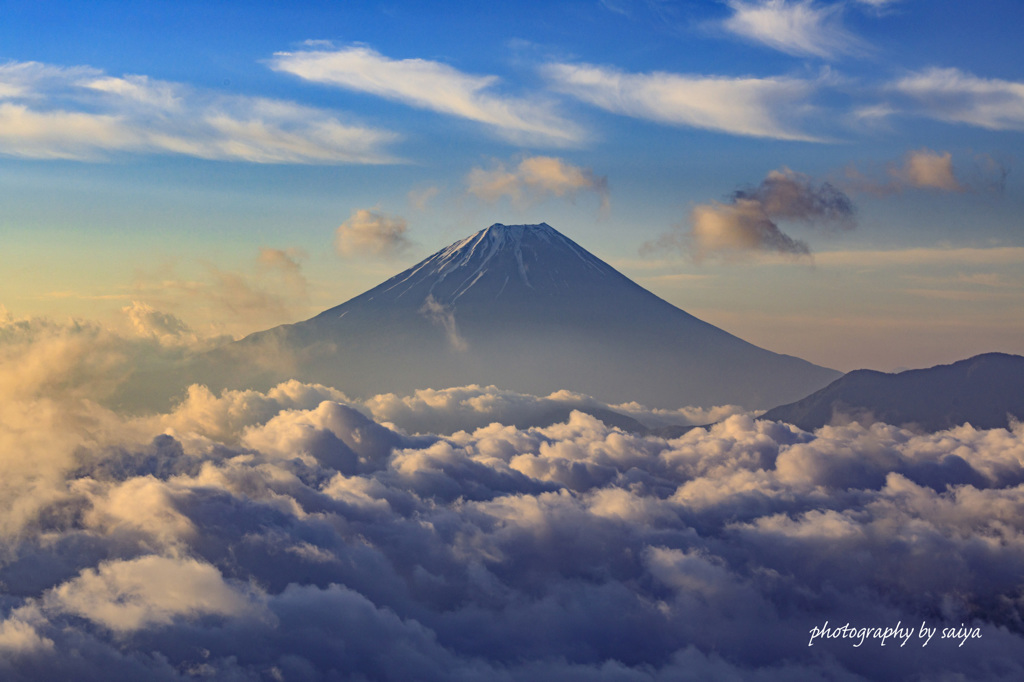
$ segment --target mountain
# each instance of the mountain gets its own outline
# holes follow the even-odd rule
[[[896,425],[906,425],[932,432],[968,423],[979,429],[1006,428],[1009,424],[1009,415],[1024,420],[1024,357],[999,353],[988,353],[950,364],[892,374],[868,370],[850,372],[826,387],[796,402],[775,408],[764,414],[761,418],[788,422],[806,430],[812,430],[837,420],[878,421]]]
[[[637,401],[653,407],[730,404],[762,408],[805,395],[839,377],[839,373],[799,359],[766,351],[696,318],[647,291],[551,227],[544,225],[494,225],[455,243],[365,293],[305,321],[253,334],[208,358],[201,373],[203,382],[228,386],[267,386],[289,377],[332,385],[354,396],[471,384],[495,385],[520,392],[542,395],[564,389],[588,394],[607,402]]]

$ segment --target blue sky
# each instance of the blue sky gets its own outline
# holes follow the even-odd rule
[[[0,301],[10,316],[86,317],[120,325],[133,300],[167,313],[202,334],[240,334],[304,318],[353,296],[430,253],[491,223],[547,222],[674,304],[757,344],[843,370],[925,366],[991,350],[1024,353],[1024,192],[1018,167],[1024,152],[1024,62],[1019,38],[1024,12],[1019,2],[945,2],[904,0],[673,2],[606,0],[602,2],[478,3],[64,2],[4,3],[0,36]]]

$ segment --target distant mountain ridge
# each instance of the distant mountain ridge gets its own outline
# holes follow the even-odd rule
[[[610,403],[633,401],[654,407],[733,404],[760,409],[808,394],[840,376],[838,372],[762,349],[698,319],[649,292],[547,224],[532,225],[494,225],[450,245],[372,289],[310,319],[254,334],[215,354],[202,370],[203,380],[229,387],[268,386],[287,377],[330,384],[354,396],[474,384],[491,385],[540,396],[563,389],[587,394]],[[245,360],[261,348],[277,349],[280,366],[262,359],[259,368]]]
[[[868,423],[879,421],[896,425],[905,425],[931,432],[947,429],[967,423],[979,429],[1008,428],[1010,417],[1024,420],[1024,357],[1000,353],[988,353],[950,364],[892,374],[868,370],[850,372],[826,387],[798,401],[768,410],[761,418],[788,422],[806,430],[812,430],[836,421],[854,420]]]

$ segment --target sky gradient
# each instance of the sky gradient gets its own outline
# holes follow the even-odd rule
[[[323,324],[223,348],[231,339],[327,311],[490,224],[546,223],[668,301],[757,345],[841,370],[934,366],[992,350],[1024,354],[1024,186],[1018,166],[1024,153],[1024,5],[1017,0],[774,0],[467,3],[355,2],[38,2],[0,4],[0,677],[4,682],[429,680],[564,681],[1024,680],[1024,422],[986,429],[967,423],[931,434],[919,424],[872,423],[871,409],[834,403],[829,423],[811,432],[709,396],[717,383],[764,384],[762,361],[727,360],[730,371],[706,371],[698,404],[682,405],[679,375],[645,339],[710,338],[666,322],[660,301],[646,323],[643,301],[594,276],[584,298],[563,281],[575,256],[549,251],[552,286],[591,307],[552,305],[541,323],[585,331],[529,348],[504,324],[494,354],[476,353],[471,301],[490,314],[512,276],[530,284],[516,257],[542,230],[494,230],[510,247],[436,266],[390,291],[410,302],[395,324],[375,314],[382,297],[323,316]],[[668,377],[661,404],[596,396],[546,367],[561,365],[632,391],[590,346],[607,329],[618,371]],[[541,388],[450,383],[480,380],[472,359],[560,384]],[[334,352],[331,339],[362,348],[347,324],[369,329],[383,359]],[[463,265],[482,274],[472,295],[433,285]],[[862,633],[899,628],[903,639],[812,637],[845,624]],[[954,403],[966,393],[935,371],[923,373]],[[254,379],[219,391],[237,358]],[[907,401],[940,412],[935,389]]]
[[[488,225],[547,222],[632,278],[682,309],[766,348],[845,371],[927,366],[987,351],[1024,353],[1024,189],[1017,166],[1024,151],[1024,69],[1019,38],[1024,16],[1020,4],[866,0],[839,2],[606,2],[423,5],[411,3],[305,3],[299,8],[264,2],[5,3],[0,33],[0,300],[10,318],[74,316],[128,329],[149,309],[200,336],[240,335],[305,318],[358,294],[431,253]]]

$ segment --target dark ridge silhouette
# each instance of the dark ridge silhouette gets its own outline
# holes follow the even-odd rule
[[[868,370],[853,371],[820,390],[796,402],[780,406],[766,412],[761,418],[789,422],[807,431],[832,423],[847,421],[870,423],[878,421],[933,432],[969,423],[979,429],[1008,428],[1011,418],[1024,419],[1024,357],[1000,353],[987,353],[951,364],[891,374]]]

